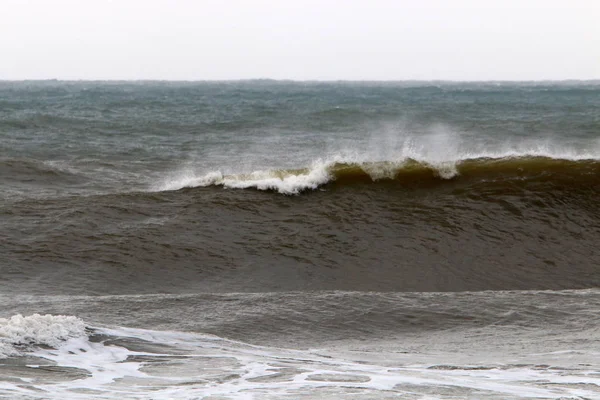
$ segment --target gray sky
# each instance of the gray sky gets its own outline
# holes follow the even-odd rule
[[[277,79],[374,80],[431,79],[482,80],[600,79],[600,0],[223,0],[0,0],[0,79],[166,79],[185,80],[271,78]]]

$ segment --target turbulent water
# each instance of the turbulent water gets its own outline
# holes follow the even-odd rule
[[[100,398],[271,399],[467,399],[600,399],[600,82],[524,83],[309,83],[264,81],[196,83],[132,82],[44,82],[0,82],[0,397],[28,399]]]

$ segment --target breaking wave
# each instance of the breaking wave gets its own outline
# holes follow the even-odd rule
[[[597,179],[600,172],[600,158],[589,154],[553,157],[549,155],[532,153],[528,154],[511,153],[502,155],[480,155],[456,160],[442,161],[431,161],[409,157],[399,161],[356,161],[340,159],[322,160],[315,161],[310,167],[294,169],[268,169],[236,174],[225,174],[218,170],[196,175],[192,172],[186,172],[165,182],[155,189],[165,191],[196,187],[219,186],[229,189],[248,189],[267,190],[285,194],[298,194],[304,191],[317,189],[328,184],[343,185],[383,181],[393,181],[410,186],[438,184],[448,180],[459,179],[507,180],[514,179]]]

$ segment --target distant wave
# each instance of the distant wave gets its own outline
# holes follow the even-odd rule
[[[338,159],[316,161],[309,167],[294,169],[275,169],[259,170],[248,173],[224,174],[218,170],[199,175],[185,174],[169,180],[156,189],[166,191],[194,187],[221,186],[228,189],[252,189],[273,191],[284,194],[297,194],[309,190],[315,190],[327,184],[341,185],[394,180],[399,183],[408,185],[440,183],[447,180],[460,179],[484,179],[497,180],[517,178],[526,179],[550,179],[558,176],[571,179],[598,179],[600,175],[600,157],[589,154],[573,154],[553,155],[533,152],[527,153],[489,154],[474,155],[462,159],[437,161],[422,159],[408,158],[398,161],[346,161]]]
[[[36,177],[46,179],[70,177],[77,175],[77,172],[65,162],[61,161],[43,161],[25,158],[4,158],[0,160],[0,174],[4,174],[14,179],[21,179],[22,177],[27,175],[30,180]]]

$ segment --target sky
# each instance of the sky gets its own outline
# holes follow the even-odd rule
[[[119,79],[212,80],[266,78],[304,80],[531,80],[600,79],[600,0],[237,0],[0,0],[0,80],[40,79]]]

